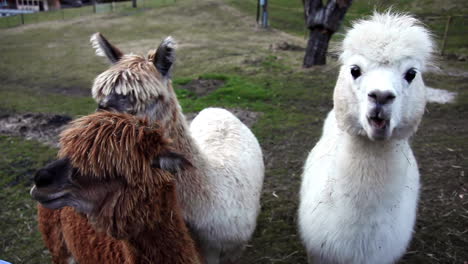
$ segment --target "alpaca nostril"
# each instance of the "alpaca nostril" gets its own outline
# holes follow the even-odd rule
[[[387,101],[391,101],[395,99],[397,97],[395,95],[391,93],[391,94],[388,95],[386,99]]]
[[[108,107],[104,104],[100,103],[98,105],[98,110],[106,110],[107,108]]]
[[[396,97],[394,93],[389,91],[371,91],[368,95],[370,101],[375,103],[384,105],[385,104],[391,103]]]
[[[368,98],[369,97],[374,100],[378,99],[377,98],[377,96],[375,92],[371,92],[368,94]]]
[[[34,177],[34,181],[35,185],[39,187],[44,186],[50,185],[52,183],[53,179],[52,175],[46,170],[42,169],[36,173]]]

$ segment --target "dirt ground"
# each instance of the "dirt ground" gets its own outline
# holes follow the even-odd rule
[[[464,107],[454,110],[449,107],[442,107],[430,103],[419,131],[412,141],[413,148],[420,168],[422,186],[416,226],[411,245],[403,259],[398,263],[457,263],[466,264],[468,260],[468,181],[466,174],[468,166],[468,151],[467,147],[468,139],[468,108]],[[267,209],[270,213],[261,217],[267,221],[259,222],[258,234],[269,230],[269,221],[285,221],[283,230],[276,230],[283,235],[276,237],[273,242],[266,238],[261,240],[261,235],[254,238],[254,244],[248,254],[258,250],[257,255],[270,256],[256,259],[260,263],[307,263],[302,247],[295,242],[300,240],[294,228],[297,222],[298,194],[303,163],[308,153],[318,139],[317,135],[312,135],[299,131],[287,131],[292,137],[282,142],[272,142],[263,144],[268,172],[265,182],[262,200],[263,208]],[[271,249],[277,247],[282,242],[290,247],[290,254],[279,258],[271,257]],[[278,209],[278,202],[289,205],[289,208]],[[257,263],[245,256],[246,263]],[[310,123],[310,128],[322,125]],[[262,247],[255,246],[255,242],[262,243]]]
[[[214,91],[223,85],[224,85],[224,81],[222,80],[210,79],[200,79],[200,78],[191,81],[179,88],[187,90],[191,92],[198,97],[200,97],[205,96]]]
[[[28,140],[36,140],[47,145],[54,147],[58,147],[58,136],[60,132],[67,123],[71,121],[71,117],[62,115],[52,114],[31,113],[27,114],[6,115],[5,117],[0,117],[0,133],[2,134],[14,136],[21,136]]]

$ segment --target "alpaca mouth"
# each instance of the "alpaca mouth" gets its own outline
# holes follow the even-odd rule
[[[384,119],[377,117],[370,117],[369,120],[369,122],[372,128],[379,130],[384,130],[388,127],[389,121],[389,120]]]
[[[51,209],[57,209],[66,206],[66,200],[69,196],[68,192],[64,192],[64,191],[56,193],[49,194],[39,191],[36,186],[33,186],[33,187],[30,192],[32,198],[39,202],[41,204],[45,207]]]

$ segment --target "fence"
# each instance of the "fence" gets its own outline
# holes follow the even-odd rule
[[[423,21],[434,35],[441,55],[456,56],[460,59],[464,59],[468,60],[468,15],[464,14],[462,9],[458,15],[415,14],[416,16]],[[304,24],[304,10],[301,1],[297,0],[283,1],[275,1],[271,0],[268,4],[269,21],[273,27],[289,32],[302,35],[307,39],[309,33]],[[351,27],[351,22],[370,14],[368,3],[373,1],[354,1],[358,7],[347,12],[344,23],[339,33],[345,33],[344,29]],[[229,0],[232,4],[247,12],[255,15],[256,5],[256,1],[252,0]],[[335,34],[332,40],[337,41],[341,39],[343,35]]]
[[[28,14],[21,14],[12,16],[0,17],[0,28],[7,28],[31,24],[48,21],[54,21],[71,19],[73,18],[95,14],[104,13],[118,12],[126,10],[132,11],[132,1],[127,1],[123,2],[96,3],[96,5],[88,5],[76,8],[65,8],[58,10],[43,12],[39,12]],[[173,3],[177,0],[138,0],[137,3],[138,9],[147,9],[163,6],[166,4]]]
[[[429,29],[433,34],[436,41],[439,54],[444,55],[455,55],[453,54],[461,55],[465,57],[468,55],[468,15],[444,15],[420,14],[416,14],[416,17],[422,21]],[[351,21],[362,18],[362,14],[355,14],[348,12],[346,15],[345,27],[349,27]]]
[[[457,55],[468,56],[468,24],[468,15],[437,16],[420,14],[418,17],[428,26],[435,36],[442,55]],[[0,28],[6,28],[29,24],[39,23],[45,21],[64,20],[96,13],[103,13],[118,12],[126,10],[132,10],[132,1],[124,2],[97,3],[95,7],[91,5],[85,6],[78,8],[67,8],[59,10],[46,12],[41,12],[5,17],[0,17]],[[269,4],[270,20],[273,26],[282,30],[307,33],[303,20],[303,8],[292,4],[286,7]],[[173,3],[177,0],[137,0],[138,9],[143,9],[159,7],[168,4]],[[345,26],[350,26],[349,22],[358,18],[362,17],[362,14],[354,14],[350,12],[346,15]],[[255,11],[255,1],[252,1],[251,9]]]
[[[420,16],[421,20],[429,27],[434,34],[438,43],[439,50],[441,55],[451,55],[455,54],[462,55],[467,59],[466,57],[468,54],[468,15],[437,16],[426,15],[424,16]]]

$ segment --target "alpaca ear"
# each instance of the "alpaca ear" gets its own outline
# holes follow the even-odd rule
[[[175,53],[176,43],[174,39],[170,36],[169,36],[161,43],[152,59],[155,66],[160,73],[165,77],[170,77],[170,72],[172,68],[172,66],[175,61]]]
[[[122,58],[124,54],[116,47],[109,42],[100,32],[93,34],[90,39],[90,41],[94,49],[95,49],[96,55],[104,57],[107,57],[112,64],[116,63]]]
[[[193,166],[190,161],[189,161],[182,155],[178,153],[170,151],[168,151],[160,155],[153,161],[152,166],[155,168],[163,169],[172,173],[176,173],[183,170],[193,167]]]

